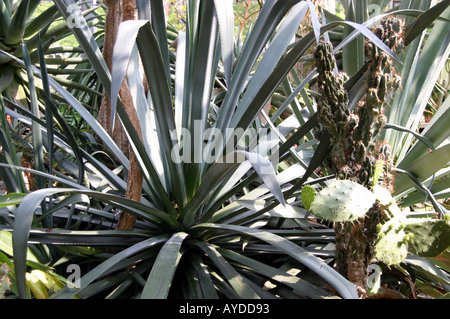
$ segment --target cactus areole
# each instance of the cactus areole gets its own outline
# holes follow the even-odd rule
[[[374,253],[374,243],[377,237],[376,227],[383,218],[383,211],[371,189],[378,184],[390,191],[392,183],[392,177],[390,173],[392,162],[389,146],[380,142],[377,137],[387,121],[384,111],[385,98],[389,91],[393,91],[399,86],[400,78],[395,74],[391,58],[371,42],[366,42],[368,90],[353,112],[349,108],[349,98],[344,86],[346,74],[336,72],[336,63],[331,42],[324,41],[319,43],[314,54],[318,75],[318,115],[319,127],[316,134],[319,138],[322,131],[328,131],[330,136],[331,150],[324,164],[333,172],[338,180],[331,183],[317,194],[309,209],[317,217],[333,222],[336,235],[336,269],[355,284],[362,298],[366,296],[367,270]],[[391,49],[398,52],[403,46],[404,21],[396,17],[387,17],[372,31]],[[406,249],[401,249],[399,253],[387,259],[389,265],[403,259]],[[383,251],[383,239],[376,253]]]
[[[311,212],[318,217],[325,220],[333,222],[351,222],[363,217],[374,204],[376,199],[374,194],[366,188],[359,184],[348,180],[334,180],[317,194],[310,208]]]

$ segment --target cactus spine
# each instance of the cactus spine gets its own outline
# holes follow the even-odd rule
[[[314,200],[309,208],[314,215],[331,222],[350,222],[355,221],[363,217],[375,202],[376,199],[374,194],[366,188],[359,184],[348,180],[335,180],[329,184],[316,195]]]
[[[380,160],[384,162],[386,170],[384,176],[383,186],[387,187],[388,189],[392,189],[392,176],[388,173],[392,168],[392,162],[389,144],[377,143],[377,136],[386,123],[387,118],[384,114],[384,108],[387,91],[394,91],[400,86],[400,78],[395,72],[392,60],[388,55],[371,42],[366,42],[366,53],[368,57],[368,90],[365,99],[361,101],[356,110],[359,121],[358,125],[355,129],[353,138],[356,144],[357,150],[355,153],[356,161],[362,164],[361,168],[358,173],[358,179],[363,184],[369,186],[375,168],[376,162]],[[374,33],[394,52],[399,52],[403,47],[403,37],[404,21],[396,17],[389,17],[380,21],[380,25],[374,29]]]
[[[387,188],[391,187],[392,179],[389,174],[392,164],[390,149],[388,145],[377,143],[376,138],[386,122],[384,111],[385,96],[388,89],[398,87],[399,79],[393,71],[393,66],[391,58],[371,43],[366,43],[366,50],[368,57],[368,88],[366,96],[359,104],[354,112],[350,111],[348,105],[348,96],[344,86],[346,75],[334,73],[336,62],[332,52],[332,45],[328,42],[319,43],[314,55],[318,72],[318,85],[321,96],[318,101],[318,109],[320,128],[329,132],[332,147],[326,163],[338,179],[344,179],[356,182],[371,190],[375,181],[383,180],[381,184]],[[367,213],[350,213],[341,207],[340,212],[345,211],[346,213],[328,220],[335,221],[334,227],[336,234],[336,266],[340,272],[356,285],[362,298],[366,295],[365,288],[367,280],[367,268],[374,252],[374,242],[377,236],[376,226],[382,217],[381,206],[372,202]],[[394,17],[383,20],[373,32],[393,50],[400,50],[404,44],[402,39],[404,24],[402,20]],[[311,206],[312,212],[318,214],[323,213],[321,209],[316,206],[316,201],[322,199],[319,192]],[[322,200],[322,206],[331,202]]]

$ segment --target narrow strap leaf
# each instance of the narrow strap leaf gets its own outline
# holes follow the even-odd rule
[[[236,270],[218,251],[215,247],[208,243],[203,242],[199,242],[195,244],[200,247],[208,256],[219,269],[230,284],[236,292],[241,298],[248,299],[258,299],[260,298],[256,292],[245,282],[245,280]]]
[[[114,127],[117,103],[119,96],[119,92],[123,82],[129,62],[136,40],[139,30],[148,21],[140,20],[129,20],[123,22],[120,24],[117,36],[117,40],[114,47],[112,69],[111,73],[112,75],[111,92],[110,96],[111,100],[111,122]]]
[[[307,2],[310,12],[312,22],[313,26],[314,33],[316,38],[316,42],[319,43],[321,34],[320,29],[320,23],[319,19],[315,10],[315,7],[311,0],[307,0]]]
[[[233,0],[213,0],[216,8],[216,12],[218,19],[221,44],[222,58],[224,66],[226,83],[230,85],[232,73],[232,69],[234,60],[234,21]]]
[[[359,297],[355,286],[336,271],[317,257],[303,249],[303,248],[284,238],[266,231],[258,229],[254,229],[237,225],[217,224],[204,223],[192,227],[191,229],[206,230],[225,230],[232,231],[257,238],[279,249],[306,266],[329,283],[340,293],[343,298],[356,299]]]
[[[174,275],[182,255],[181,249],[183,241],[185,240],[188,234],[184,232],[180,232],[172,235],[172,237],[164,244],[159,253],[152,268],[146,283],[142,291],[140,298],[143,299],[166,299],[169,293],[172,281]]]

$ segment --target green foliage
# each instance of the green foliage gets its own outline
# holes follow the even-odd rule
[[[2,83],[9,83],[7,75],[16,74],[15,69],[28,67],[25,92],[37,91],[39,110],[30,111],[4,92],[1,104],[2,177],[10,192],[25,193],[20,183],[21,171],[28,171],[45,179],[47,186],[14,201],[7,200],[0,216],[2,227],[15,239],[0,247],[8,254],[8,267],[14,266],[13,292],[8,296],[66,298],[302,298],[357,297],[356,287],[327,263],[337,256],[328,249],[336,239],[334,231],[309,219],[306,209],[328,217],[334,211],[340,220],[354,219],[367,213],[366,207],[375,195],[386,212],[394,211],[392,196],[385,201],[362,186],[349,181],[338,181],[326,187],[327,174],[325,168],[334,163],[329,158],[330,143],[340,136],[317,131],[317,124],[340,125],[316,113],[316,100],[323,111],[327,104],[312,90],[317,79],[330,83],[329,96],[344,101],[343,119],[353,112],[368,88],[366,52],[359,47],[356,53],[349,44],[354,35],[363,34],[375,45],[371,50],[394,57],[392,51],[368,28],[382,19],[382,15],[371,15],[372,22],[351,23],[349,7],[344,9],[349,21],[340,21],[328,13],[320,29],[316,19],[310,33],[290,43],[309,7],[306,1],[266,1],[241,44],[236,43],[234,12],[228,1],[189,1],[185,9],[187,26],[166,26],[157,0],[138,1],[140,13],[153,19],[122,23],[111,73],[101,55],[102,28],[93,35],[89,26],[94,20],[81,20],[83,27],[70,30],[81,47],[45,49],[45,36],[40,49],[27,41],[30,59],[18,47],[15,56],[2,65]],[[378,133],[377,139],[391,142],[394,162],[377,165],[369,187],[385,179],[391,164],[413,173],[427,184],[436,172],[435,187],[428,190],[427,198],[433,200],[440,186],[445,189],[448,173],[436,155],[445,154],[446,149],[429,157],[427,139],[437,150],[448,137],[446,121],[449,103],[445,100],[417,143],[413,140],[416,125],[407,125],[397,115],[421,118],[421,104],[408,113],[409,101],[427,101],[430,86],[434,86],[434,73],[425,81],[422,75],[417,87],[409,84],[426,70],[438,69],[446,46],[435,39],[446,35],[445,17],[446,1],[430,10],[430,5],[412,1],[421,11],[407,10],[405,0],[402,9],[392,14],[406,16],[405,49],[398,55],[404,66],[394,65],[403,80],[397,93],[404,101],[399,105],[388,87],[373,86],[385,99],[390,124],[400,126],[407,131],[391,131],[392,125]],[[405,228],[389,227],[389,220],[378,241],[378,255],[394,268],[406,262],[421,279],[433,277],[433,288],[448,291],[446,277],[424,262],[405,254],[404,247],[416,247],[424,252],[442,250],[442,242],[433,240],[427,248],[415,243]],[[123,127],[144,174],[144,184],[141,202],[124,199],[129,160],[95,118],[103,91],[116,103],[117,124]],[[13,141],[32,128],[43,133],[45,171],[21,168]],[[296,63],[313,59],[308,54],[322,35],[331,38],[333,45],[325,49],[338,59],[327,64],[330,76],[318,79],[316,69],[302,79],[295,70]],[[145,138],[140,140],[117,95],[117,89],[124,79],[128,80]],[[238,131],[239,148],[232,148],[231,154],[242,162],[220,162],[229,152],[230,140],[219,146],[211,128],[224,134],[228,128]],[[403,190],[396,187],[399,203],[420,203],[414,182],[403,184],[410,177],[404,172],[398,174]],[[82,265],[81,287],[77,289],[62,288],[67,262]],[[115,231],[117,216],[123,211],[135,215],[137,219],[134,231]],[[62,16],[65,21],[71,18],[67,8],[73,1],[54,0],[56,7],[36,17]],[[350,78],[330,75],[343,65],[343,59],[364,62]],[[33,268],[37,265],[59,280],[49,288],[40,280],[30,287],[32,281],[42,275]],[[69,60],[37,60],[34,56],[46,52],[69,53]],[[186,145],[202,145],[190,154],[195,161],[174,161],[172,156],[188,160]],[[279,155],[259,151],[262,145],[279,145]],[[69,34],[63,23],[46,31],[60,35]],[[182,129],[200,134],[181,138]],[[142,84],[142,71],[149,81],[148,92]],[[259,137],[252,130],[266,128],[268,133]],[[355,10],[363,9],[363,1],[353,1]],[[27,149],[36,151],[40,144],[26,143]],[[388,154],[390,150],[376,147],[375,152]],[[393,242],[401,244],[394,250],[388,250]],[[4,120],[6,114],[12,116],[13,124]],[[271,100],[274,110],[264,112]],[[426,28],[431,36],[419,37]],[[430,159],[437,165],[422,165]],[[215,159],[206,162],[205,153]],[[371,200],[361,204],[363,196]],[[5,26],[10,19],[0,19]],[[9,204],[19,205],[11,211]],[[56,70],[50,62],[62,67]],[[37,81],[31,85],[32,74]],[[152,13],[146,11],[152,3]],[[347,161],[338,162],[344,168]]]
[[[313,187],[309,185],[305,185],[302,189],[301,194],[302,204],[305,209],[310,210],[311,206],[311,205],[314,201],[316,195],[316,191]]]
[[[0,196],[0,208],[9,206],[16,205],[20,204],[23,198],[26,194],[22,193],[22,194],[13,193],[9,193],[2,196]]]
[[[6,291],[9,290],[11,284],[9,276],[10,269],[6,263],[1,263],[0,266],[0,299],[3,299]]]

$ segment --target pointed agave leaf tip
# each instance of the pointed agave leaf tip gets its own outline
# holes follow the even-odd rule
[[[320,42],[321,30],[320,22],[318,17],[316,13],[314,4],[309,0],[307,0],[308,5],[310,10],[311,18],[313,26],[314,34],[315,34],[316,42],[318,43]]]
[[[251,152],[244,152],[247,159],[250,163],[258,175],[263,181],[264,183],[279,202],[284,206],[286,205],[282,191],[280,185],[276,176],[275,170],[271,161],[264,156],[257,153]]]
[[[128,20],[121,23],[118,31],[116,45],[115,43],[113,54],[111,93],[111,122],[112,128],[114,128],[115,118],[120,89],[126,73],[131,54],[135,46],[137,36],[141,27],[149,21],[143,20]]]

